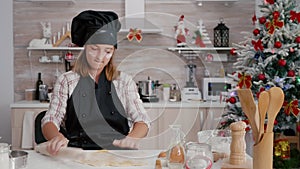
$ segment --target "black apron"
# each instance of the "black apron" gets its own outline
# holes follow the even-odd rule
[[[122,139],[128,134],[129,130],[128,121],[126,117],[124,108],[118,97],[113,83],[107,80],[105,74],[105,68],[101,74],[98,81],[98,86],[90,76],[85,77],[81,77],[70,98],[68,99],[67,104],[65,126],[66,132],[64,134],[69,140],[68,146],[75,147],[79,147],[85,149],[122,149],[112,145],[113,139]]]

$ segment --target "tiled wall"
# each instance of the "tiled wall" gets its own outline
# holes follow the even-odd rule
[[[120,69],[134,76],[135,81],[146,80],[148,76],[163,83],[177,83],[181,86],[184,85],[186,78],[185,68],[186,60],[178,55],[177,53],[168,51],[167,48],[175,46],[174,32],[173,28],[177,23],[178,19],[181,14],[185,15],[186,26],[190,29],[190,35],[188,40],[191,41],[199,19],[202,19],[204,24],[212,41],[213,39],[213,29],[219,22],[219,18],[224,18],[225,23],[230,29],[230,43],[242,41],[244,36],[240,35],[240,31],[252,31],[253,27],[251,19],[254,13],[255,7],[255,2],[251,0],[240,0],[228,6],[218,2],[203,3],[202,7],[197,6],[196,2],[190,1],[183,1],[172,3],[161,2],[157,1],[146,3],[146,17],[155,24],[163,29],[163,32],[159,34],[143,34],[143,41],[139,43],[135,41],[129,42],[126,38],[126,33],[119,33],[119,47],[117,51],[115,61],[119,66]],[[18,0],[14,0],[14,77],[15,101],[24,100],[24,90],[28,88],[33,88],[36,80],[38,72],[42,72],[42,78],[47,85],[52,86],[56,72],[62,73],[65,71],[64,64],[56,64],[52,63],[46,64],[38,62],[39,57],[46,54],[48,56],[56,54],[63,56],[65,52],[57,51],[31,51],[31,57],[28,56],[27,48],[31,39],[37,39],[42,38],[42,30],[41,21],[47,21],[51,22],[52,32],[55,35],[68,22],[76,15],[80,12],[87,9],[100,10],[113,10],[118,13],[121,18],[124,16],[124,1],[109,1],[99,0],[99,2],[94,0],[78,1],[73,5],[46,5]],[[193,61],[197,66],[196,79],[198,83],[203,76],[205,67],[214,70],[218,70],[222,65],[227,72],[232,72],[232,62],[215,62],[209,63],[199,59]]]

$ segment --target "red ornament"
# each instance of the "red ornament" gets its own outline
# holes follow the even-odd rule
[[[262,24],[264,24],[266,22],[266,18],[264,17],[260,17],[259,19],[259,23]]]
[[[236,98],[234,97],[232,97],[228,99],[228,102],[232,103],[230,104],[235,104],[236,102]]]
[[[277,125],[278,123],[279,122],[275,119],[274,121],[274,125]]]
[[[300,22],[300,12],[298,12],[298,13],[292,10],[290,12],[290,20],[295,21],[296,19],[299,24]]]
[[[278,19],[280,15],[281,14],[277,11],[274,11],[273,14],[274,19]]]
[[[230,54],[233,55],[237,55],[236,50],[237,49],[233,48],[230,50]]]
[[[274,44],[274,47],[277,48],[281,48],[282,45],[280,41],[276,41]]]
[[[300,43],[300,36],[299,36],[295,38],[295,43]]]
[[[290,77],[294,77],[295,75],[295,71],[293,70],[289,70],[287,76]]]
[[[258,79],[261,80],[265,80],[265,74],[262,73],[258,75]]]
[[[266,0],[266,2],[270,4],[274,4],[274,0]]]
[[[253,33],[256,37],[260,32],[260,30],[256,28],[257,29],[254,29]]]
[[[300,133],[300,125],[298,125],[296,129],[298,133],[299,131]]]
[[[281,58],[278,62],[278,65],[283,67],[284,66],[286,65],[286,60],[282,59]]]
[[[252,22],[254,26],[257,19],[255,13],[254,14],[252,18]]]

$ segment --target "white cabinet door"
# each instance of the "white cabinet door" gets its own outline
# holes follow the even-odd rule
[[[158,141],[159,125],[159,109],[157,108],[146,108],[148,114],[151,120],[151,126],[147,136],[145,138],[141,139],[139,149],[158,149],[158,145],[159,139]]]
[[[221,119],[221,117],[225,110],[225,108],[221,108],[223,107],[219,108],[207,108],[206,113],[206,115],[205,120],[203,125],[202,130],[208,130],[215,129],[217,128],[219,123]]]
[[[160,109],[159,128],[159,134],[158,138],[159,142],[159,147],[157,148],[163,149],[167,149],[169,145],[172,138],[172,131],[171,131],[169,126],[172,125],[181,125],[182,130],[186,136],[186,141],[197,141],[197,133],[200,129],[200,125],[199,110],[198,108],[168,108],[164,109]]]

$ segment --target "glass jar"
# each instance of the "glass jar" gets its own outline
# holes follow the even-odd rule
[[[185,150],[183,145],[184,143],[184,136],[181,130],[181,126],[179,125],[170,125],[170,129],[171,129],[173,135],[171,141],[171,143],[169,147],[167,159],[168,159],[168,165],[169,169],[181,169],[184,167],[185,161]]]
[[[211,150],[211,146],[209,144],[203,143],[190,142],[186,144],[186,161],[185,168],[188,169],[210,169],[212,168],[213,160],[213,155]]]
[[[10,149],[8,144],[6,143],[0,143],[0,169],[9,169],[9,149]]]

